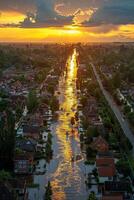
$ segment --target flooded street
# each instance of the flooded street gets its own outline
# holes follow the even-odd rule
[[[60,103],[60,110],[59,114],[58,123],[56,126],[56,134],[58,146],[58,152],[53,154],[58,154],[59,161],[58,166],[56,170],[52,176],[51,182],[53,191],[53,200],[78,200],[82,200],[86,199],[87,195],[86,190],[84,173],[85,167],[84,169],[83,159],[77,161],[72,161],[73,157],[75,159],[77,155],[81,154],[80,146],[79,141],[78,126],[78,122],[75,121],[73,126],[71,122],[74,118],[77,111],[78,103],[77,91],[76,87],[77,71],[77,53],[75,49],[71,57],[69,57],[66,70],[64,74],[61,78],[59,82],[58,94],[58,98]]]
[[[41,176],[34,176],[35,183],[39,183],[41,187],[38,192],[40,200],[42,198],[44,190],[44,185],[46,185],[48,181],[52,181],[51,182],[53,194],[52,200],[86,200],[88,196],[87,189],[85,183],[85,178],[86,168],[84,164],[84,160],[81,153],[79,137],[78,129],[79,125],[79,119],[75,120],[75,116],[78,115],[77,109],[78,105],[78,99],[76,86],[77,72],[78,67],[77,62],[77,53],[75,49],[72,54],[68,59],[66,68],[64,74],[60,77],[58,89],[56,93],[59,100],[60,108],[58,114],[58,119],[56,123],[51,126],[51,129],[53,137],[53,158],[51,162],[47,166],[47,171],[45,175]]]

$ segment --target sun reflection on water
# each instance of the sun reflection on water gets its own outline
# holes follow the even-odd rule
[[[74,126],[71,125],[71,121],[72,117],[74,117],[77,110],[78,103],[76,86],[77,72],[78,67],[77,64],[77,52],[75,48],[73,52],[73,53],[69,58],[67,62],[66,71],[64,75],[61,79],[59,83],[59,94],[60,109],[57,127],[56,128],[56,134],[57,134],[60,146],[60,162],[56,172],[55,172],[52,183],[53,193],[53,200],[63,200],[67,199],[66,194],[66,192],[67,188],[71,188],[75,181],[79,183],[79,179],[80,179],[78,171],[79,171],[78,166],[75,166],[75,173],[74,171],[74,167],[72,162],[71,161],[72,155],[73,157],[76,152],[77,154],[78,136],[78,122],[76,122]],[[79,184],[76,188],[76,190],[79,190]]]

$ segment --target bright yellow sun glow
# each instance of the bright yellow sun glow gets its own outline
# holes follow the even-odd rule
[[[66,186],[64,187],[68,187],[70,183],[74,178],[73,173],[74,175],[74,173],[71,160],[73,155],[78,151],[77,147],[77,143],[73,144],[73,142],[70,141],[79,141],[78,130],[78,122],[75,122],[75,126],[73,128],[71,125],[71,120],[77,110],[78,104],[78,100],[76,91],[77,69],[78,69],[77,60],[77,53],[75,49],[74,50],[72,54],[69,58],[67,62],[66,69],[63,76],[60,78],[59,83],[58,91],[60,95],[57,93],[59,99],[60,107],[59,117],[58,119],[59,123],[57,123],[56,128],[56,132],[60,146],[60,152],[62,152],[63,158],[60,162],[59,166],[55,172],[53,178],[51,182],[53,190],[53,199],[57,200],[62,199],[62,200],[66,199],[66,194],[61,184],[61,179]],[[75,177],[78,181],[79,179],[79,170],[76,166],[75,168]],[[64,173],[65,171],[69,173],[65,177]],[[70,134],[69,135],[68,138],[66,133]],[[74,152],[73,150],[73,146],[74,145]]]
[[[4,41],[11,42],[9,41],[23,42],[27,42],[25,41],[32,42],[70,42],[75,42],[82,33],[80,30],[72,29],[65,27],[67,28],[62,27],[64,28],[33,28],[29,29],[25,28],[0,28],[0,41]]]
[[[0,15],[0,24],[11,24],[15,23],[16,24],[24,20],[25,16],[26,15],[16,12],[1,12]]]
[[[118,26],[116,25],[109,28],[105,25],[97,27],[83,27],[80,25],[67,25],[63,27],[35,28],[16,28],[11,27],[5,28],[1,27],[0,30],[0,42],[39,42],[44,43],[42,42],[65,43],[86,42],[92,42],[123,41],[133,41],[134,37],[134,26],[133,24],[129,24],[127,25],[122,25]],[[2,12],[0,15],[0,23],[1,25],[6,24],[18,24],[24,20],[25,16],[23,14],[15,12]]]

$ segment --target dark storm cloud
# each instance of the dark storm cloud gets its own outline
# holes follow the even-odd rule
[[[36,3],[36,12],[31,14],[28,13],[27,16],[21,24],[22,27],[40,27],[57,26],[61,26],[65,25],[70,24],[73,22],[73,17],[75,16],[64,16],[60,14],[58,14],[55,10],[55,1],[53,0],[38,0]]]
[[[104,24],[111,24],[115,25],[126,24],[133,24],[134,22],[134,0],[0,0],[0,12],[5,11],[17,11],[26,15],[24,21],[19,24],[16,25],[16,26],[29,28],[27,27],[40,27],[61,26],[71,24],[73,23],[74,15],[76,15],[76,11],[80,9],[84,11],[85,8],[85,10],[92,9],[96,10],[93,15],[92,15],[88,21],[83,22],[82,26],[98,26]],[[55,10],[55,6],[58,4],[60,5],[58,9]],[[65,17],[65,13],[70,15]],[[9,24],[6,26],[10,26]],[[14,23],[13,26],[15,26]],[[58,11],[59,8],[59,13]]]
[[[74,16],[70,15],[69,16],[65,16],[60,14],[55,11],[55,7],[56,1],[54,0],[6,0],[2,2],[0,2],[0,12],[5,11],[17,11],[21,13],[25,13],[26,16],[23,22],[20,22],[20,24],[16,24],[16,26],[21,27],[27,27],[25,28],[32,27],[42,27],[61,26],[65,25],[72,24]],[[13,25],[7,24],[7,26],[15,26],[13,23]]]
[[[134,0],[110,0],[101,5],[99,9],[93,14],[90,20],[83,23],[83,25],[88,26],[96,26],[104,24],[111,24],[115,25],[128,24],[134,24]]]
[[[35,6],[35,4],[36,0],[0,0],[0,12],[3,11],[17,11],[23,13],[25,13],[29,11],[34,10]]]

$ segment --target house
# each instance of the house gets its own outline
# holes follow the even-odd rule
[[[44,125],[43,118],[40,114],[41,113],[37,113],[32,116],[30,116],[29,123],[30,125],[39,126],[37,127],[42,127]]]
[[[101,118],[98,113],[98,106],[97,102],[95,98],[91,96],[88,101],[87,104],[87,105],[84,110],[84,113],[86,117],[87,118],[89,123],[94,126],[102,127],[103,125],[102,119]]]
[[[93,142],[92,142],[90,146],[91,146],[91,148],[98,151],[99,152],[107,152],[109,150],[109,146],[107,142],[104,138],[101,137],[103,136],[98,136],[100,137],[95,138]]]
[[[23,126],[23,134],[25,137],[29,137],[34,139],[37,140],[40,138],[40,127],[38,126],[30,125],[26,124],[24,125]]]
[[[37,148],[37,141],[31,138],[27,138],[29,139],[18,139],[16,142],[16,148],[23,150],[21,151],[30,152],[34,152],[32,153],[36,152]]]
[[[17,137],[23,136],[23,128],[21,127],[18,128],[18,123],[16,123],[16,128],[17,130],[16,130],[16,135],[17,135]],[[17,129],[18,128],[18,129]]]
[[[99,179],[100,183],[104,183],[106,181],[112,180],[110,181],[112,181],[114,176],[116,175],[116,170],[113,156],[112,155],[110,152],[100,152],[97,154],[96,161],[96,165],[99,177]]]
[[[104,200],[109,198],[110,199],[112,200],[117,199],[117,200],[120,199],[118,200],[126,199],[127,195],[131,190],[131,183],[128,181],[106,181],[103,188],[103,198],[101,199],[105,199]]]
[[[34,162],[33,164],[34,160],[34,157],[32,153],[19,153],[15,155],[14,160],[14,172],[17,174],[30,174],[33,172],[33,168]]]
[[[130,181],[106,181],[104,185],[104,191],[108,193],[109,192],[122,192],[123,193],[131,191],[131,185]]]

